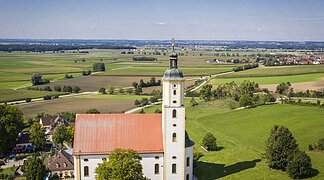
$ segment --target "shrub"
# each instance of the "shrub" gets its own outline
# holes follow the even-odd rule
[[[198,162],[198,161],[203,155],[204,154],[200,151],[199,151],[195,148],[194,147],[193,154],[193,160],[194,162]]]
[[[106,89],[103,87],[99,89],[99,93],[104,94],[106,94]]]
[[[49,95],[47,95],[43,97],[43,100],[50,100],[52,97]]]
[[[44,89],[44,91],[52,91],[51,87],[49,86],[45,86]]]
[[[322,139],[318,140],[315,144],[315,149],[322,150],[324,150],[324,139]]]
[[[26,158],[30,155],[17,155],[16,157],[15,155],[15,160],[21,160]]]
[[[27,98],[26,97],[25,102],[29,103],[27,102],[31,102],[31,98]]]
[[[105,64],[101,62],[97,62],[99,63],[94,63],[93,66],[93,70],[94,72],[105,71]]]
[[[76,86],[73,87],[73,92],[75,93],[79,93],[81,89],[80,87]]]
[[[55,86],[54,89],[55,91],[60,92],[61,92],[62,89],[61,86]]]
[[[156,113],[161,113],[163,112],[159,109],[157,109],[153,112]]]
[[[202,141],[202,145],[209,151],[217,150],[216,137],[211,133],[207,133],[203,139]]]
[[[145,112],[143,108],[142,108],[140,112],[139,113],[141,114],[145,114]]]
[[[289,176],[294,179],[299,179],[306,178],[311,176],[313,171],[311,162],[311,158],[304,152],[299,150],[297,150],[291,154],[288,158],[288,161],[286,169]]]

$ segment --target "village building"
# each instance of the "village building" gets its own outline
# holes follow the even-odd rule
[[[162,114],[77,114],[75,124],[74,146],[73,150],[75,179],[80,180],[95,179],[96,174],[95,170],[99,163],[109,160],[109,155],[115,148],[130,149],[137,151],[142,158],[143,174],[148,178],[154,180],[193,180],[193,148],[194,142],[190,140],[185,128],[184,86],[185,79],[182,72],[178,68],[178,56],[174,50],[174,44],[172,44],[173,51],[170,57],[170,67],[166,70],[162,79],[163,85],[163,95]]]
[[[43,128],[45,128],[45,133],[51,140],[51,137],[55,128],[59,125],[64,125],[62,126],[67,127],[71,125],[59,116],[55,115],[53,116],[48,116],[40,118],[40,123]]]
[[[56,174],[61,178],[75,177],[74,176],[74,166],[72,152],[70,152],[70,153],[64,150],[60,150],[55,154],[54,155],[49,157],[47,168],[51,171],[52,177],[55,173]]]

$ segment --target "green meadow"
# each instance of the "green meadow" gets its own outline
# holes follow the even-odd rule
[[[65,94],[67,93],[59,92],[55,92],[41,91],[37,91],[21,89],[17,90],[9,89],[0,89],[0,95],[1,93],[0,99],[0,103],[4,102],[13,101],[24,100],[27,98],[41,98],[45,96],[46,95],[52,95],[50,96],[59,95]]]
[[[273,105],[266,105],[248,109],[236,110],[232,110],[228,108],[230,101],[199,102],[199,105],[195,107],[190,107],[186,98],[186,129],[191,137],[195,142],[195,148],[204,153],[204,156],[199,161],[195,170],[195,175],[200,179],[208,180],[221,178],[228,179],[289,179],[285,172],[269,169],[265,161],[262,157],[265,146],[265,142],[270,132],[270,129],[275,125],[283,125],[289,128],[292,133],[299,144],[299,148],[305,151],[311,156],[313,167],[321,172],[311,179],[324,179],[324,152],[308,151],[308,145],[313,143],[321,138],[324,138],[324,120],[323,122],[324,110],[316,107],[309,107],[293,105],[283,105],[279,104]],[[204,152],[200,147],[201,140],[207,132],[212,132],[217,137],[217,143],[221,150],[212,152]],[[145,109],[145,113],[152,113],[156,108],[161,109],[160,105]]]

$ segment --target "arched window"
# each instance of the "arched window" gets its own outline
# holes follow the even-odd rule
[[[176,174],[176,164],[172,164],[172,173],[175,174]]]
[[[189,176],[190,177],[188,173],[186,176],[186,180],[189,180]]]
[[[172,138],[172,142],[176,142],[177,140],[176,133],[173,133]]]
[[[172,112],[172,117],[175,118],[176,118],[177,114],[176,110],[174,109]]]
[[[107,161],[107,158],[102,158],[102,161]]]
[[[159,174],[159,164],[155,164],[155,166],[154,170],[155,168],[154,172],[155,174]]]
[[[187,164],[186,162],[187,167],[190,166],[190,157],[187,157]]]
[[[176,90],[175,91],[174,89],[173,94],[176,95]]]
[[[89,176],[89,167],[88,166],[84,166],[84,175],[85,177]]]

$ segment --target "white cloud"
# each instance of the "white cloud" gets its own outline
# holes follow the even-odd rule
[[[157,25],[163,26],[167,24],[164,22],[159,22],[158,21]]]

